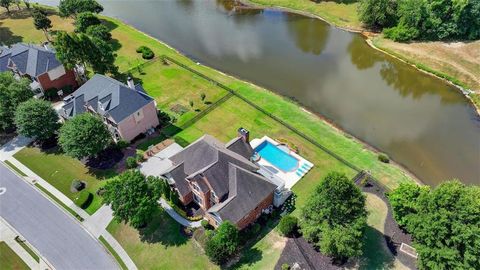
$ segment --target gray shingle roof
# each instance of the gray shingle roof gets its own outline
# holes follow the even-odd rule
[[[232,163],[251,171],[259,170],[257,166],[241,155],[226,148],[224,144],[213,137],[209,135],[205,135],[193,143],[180,152],[170,158],[174,165],[184,164],[184,172],[189,180],[193,179],[195,175],[202,174],[207,178],[214,191],[219,198],[223,197],[228,191],[228,164]],[[178,182],[184,182],[184,179],[174,179]]]
[[[69,118],[81,113],[85,112],[85,105],[87,105],[100,115],[110,116],[117,124],[146,105],[154,100],[144,93],[130,88],[126,85],[114,79],[98,74],[96,74],[88,81],[72,94],[73,100],[64,105],[63,117]]]
[[[237,137],[226,144],[226,148],[243,156],[244,157],[249,159],[253,154],[253,149],[249,143],[244,141],[241,137]]]
[[[54,51],[45,49],[44,47],[29,44],[17,43],[12,46],[12,47],[4,49],[0,54],[0,73],[9,70],[14,66],[23,74],[27,74],[32,77],[36,77],[45,73],[62,65],[55,55]]]
[[[175,167],[168,173],[175,181],[177,188],[183,196],[190,192],[188,181],[197,182],[201,190],[206,190],[210,189],[204,181],[205,178],[221,202],[210,208],[208,212],[215,212],[224,220],[229,220],[236,223],[251,211],[278,187],[256,172],[259,168],[247,159],[249,150],[244,141],[235,139],[225,145],[210,135],[205,135],[191,144],[183,150],[170,158]],[[239,149],[240,153],[234,151]]]
[[[223,220],[228,220],[237,223],[257,207],[259,203],[266,199],[277,187],[276,185],[270,182],[261,175],[251,172],[230,163],[228,171],[229,175],[229,188],[230,192],[228,198],[224,201],[210,208],[208,211],[215,213]]]

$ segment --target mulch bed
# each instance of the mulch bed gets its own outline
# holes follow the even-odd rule
[[[283,251],[274,269],[277,270],[281,270],[281,266],[285,263],[292,267],[296,263],[301,269],[316,270],[334,270],[343,269],[343,267],[341,266],[334,265],[331,258],[322,254],[315,249],[312,244],[308,243],[302,236],[298,238],[289,238]]]

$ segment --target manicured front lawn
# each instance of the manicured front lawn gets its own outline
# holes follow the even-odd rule
[[[115,237],[132,259],[139,269],[219,269],[219,267],[213,265],[194,242],[182,234],[180,230],[181,226],[167,215],[164,211],[159,210],[146,228],[139,231],[125,224],[112,221],[106,229]]]
[[[4,242],[0,242],[0,268],[3,270],[26,270],[30,269],[20,257]]]
[[[70,186],[73,180],[76,179],[86,182],[86,190],[93,194],[93,200],[89,207],[85,209],[87,213],[92,214],[102,205],[102,200],[96,193],[99,187],[103,186],[107,182],[103,180],[113,177],[115,173],[109,170],[105,171],[91,171],[79,161],[63,154],[58,151],[53,151],[41,152],[38,148],[30,147],[26,147],[13,156],[22,163],[72,200],[76,199],[77,193],[70,192]]]
[[[141,68],[133,69],[132,74],[137,80],[142,82],[144,88],[150,96],[154,97],[157,103],[157,107],[173,116],[177,119],[176,125],[182,125],[186,120],[190,119],[226,94],[226,91],[192,73],[174,64],[165,65],[159,58],[142,66]],[[205,94],[205,98],[202,102],[201,93]],[[189,104],[193,101],[193,107]]]

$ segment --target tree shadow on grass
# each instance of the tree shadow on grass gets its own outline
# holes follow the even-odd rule
[[[3,10],[0,10],[3,12],[0,12],[0,20],[13,19],[13,20],[18,19],[25,19],[31,16],[30,10],[26,9],[17,10],[16,7],[13,10],[11,7],[10,14]]]
[[[101,23],[107,27],[109,31],[111,31],[117,28],[118,28],[118,24],[112,21],[104,19],[100,19]]]
[[[150,244],[159,244],[163,245],[167,247],[172,246],[180,246],[186,244],[188,240],[186,236],[181,233],[181,225],[171,218],[164,210],[159,208],[154,214],[147,226],[138,230],[139,232],[141,241]]]
[[[260,217],[257,221],[261,228],[261,230],[257,233],[250,231],[254,225],[253,224],[248,227],[242,231],[240,233],[241,242],[246,242],[242,247],[240,252],[241,256],[239,261],[230,267],[227,268],[232,269],[239,269],[250,268],[256,263],[263,259],[263,252],[257,247],[254,246],[260,241],[276,227],[279,221],[279,216],[272,215],[270,216]]]
[[[388,248],[383,233],[368,225],[365,232],[363,247],[363,254],[362,259],[360,263],[360,269],[390,269],[393,265],[395,259]]]
[[[112,39],[110,40],[110,44],[111,46],[113,51],[117,51],[121,49],[120,48],[122,47],[122,45],[119,41],[118,39]]]
[[[14,34],[8,27],[1,27],[1,23],[2,24],[0,21],[0,45],[4,45],[9,46],[13,44],[18,43],[23,41],[23,37],[15,35]]]

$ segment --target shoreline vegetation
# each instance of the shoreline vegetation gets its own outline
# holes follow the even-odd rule
[[[432,42],[415,42],[405,43],[395,42],[387,39],[381,34],[372,32],[363,27],[356,13],[358,4],[356,2],[348,3],[340,3],[329,1],[316,2],[311,0],[300,0],[296,1],[286,0],[237,0],[244,6],[256,8],[271,8],[319,19],[337,28],[347,31],[361,34],[365,37],[367,44],[371,47],[403,62],[415,68],[420,71],[442,80],[452,85],[459,91],[469,100],[476,110],[477,114],[480,115],[480,67],[480,60],[476,64],[474,59],[480,59],[480,45],[480,41],[458,42],[444,42],[440,41]],[[460,46],[467,48],[464,53],[460,56],[454,51]],[[452,65],[451,61],[458,60],[457,56],[461,58],[459,65]],[[478,46],[478,50],[468,50],[468,47],[473,47]],[[438,50],[441,46],[443,50]]]

